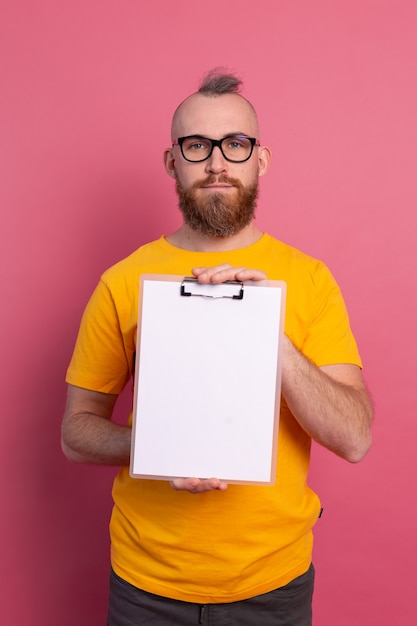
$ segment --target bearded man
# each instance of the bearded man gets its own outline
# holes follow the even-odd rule
[[[311,626],[314,573],[312,562],[312,529],[321,511],[319,499],[306,483],[312,439],[351,462],[359,462],[371,445],[372,406],[362,378],[361,363],[341,293],[328,269],[320,262],[288,246],[258,228],[254,221],[259,178],[269,171],[272,152],[261,144],[257,115],[252,105],[240,93],[241,81],[232,75],[215,71],[208,74],[199,90],[180,103],[173,116],[171,146],[163,153],[166,170],[175,180],[183,222],[178,231],[145,245],[104,273],[84,313],[74,353],[67,373],[68,399],[62,426],[62,447],[69,460],[122,466],[113,487],[114,505],[110,527],[112,548],[108,626],[213,624],[235,626]],[[220,478],[181,477],[170,482],[130,478],[131,416],[124,427],[111,421],[116,399],[133,375],[135,356],[139,277],[142,273],[192,275],[200,282],[217,284],[230,280],[284,280],[287,284],[287,306],[283,347],[281,412],[278,439],[279,452],[275,485],[267,486],[227,484]]]

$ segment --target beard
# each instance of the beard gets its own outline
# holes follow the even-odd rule
[[[211,175],[204,180],[199,180],[188,189],[184,188],[176,176],[176,189],[179,200],[179,207],[183,215],[184,221],[191,229],[203,235],[218,238],[226,238],[236,234],[251,223],[255,216],[256,203],[258,195],[258,180],[246,187],[238,180],[225,175],[218,177]],[[198,198],[196,193],[198,189],[216,182],[233,185],[238,192],[232,197],[228,197],[228,193],[209,193],[205,198]]]

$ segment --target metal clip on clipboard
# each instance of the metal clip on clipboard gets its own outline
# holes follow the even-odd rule
[[[200,284],[197,279],[193,277],[184,277],[180,291],[181,296],[199,296],[209,298],[229,298],[239,300],[243,300],[244,290],[244,286],[242,281],[227,281],[223,283],[215,284]]]

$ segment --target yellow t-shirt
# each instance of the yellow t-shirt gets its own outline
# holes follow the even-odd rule
[[[131,479],[128,467],[122,468],[114,482],[113,493],[114,505],[110,528],[112,547],[112,565],[117,574],[135,586],[152,593],[180,600],[202,603],[232,602],[267,592],[284,585],[307,570],[311,562],[312,546],[312,528],[320,512],[319,498],[307,485],[311,440],[295,420],[282,399],[278,441],[277,477],[274,486],[230,485],[225,492],[216,491],[195,495],[173,490],[167,481]],[[132,376],[135,351],[139,276],[144,273],[159,274],[191,275],[191,268],[225,263],[263,270],[269,279],[287,282],[285,332],[297,347],[318,366],[339,363],[361,364],[341,293],[329,271],[322,263],[264,234],[256,244],[238,250],[206,253],[183,250],[170,245],[164,237],[142,247],[104,273],[85,311],[72,360],[67,373],[67,383],[105,393],[120,393]]]

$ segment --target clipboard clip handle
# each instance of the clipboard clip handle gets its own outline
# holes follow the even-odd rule
[[[227,281],[215,285],[213,284],[203,284],[199,283],[197,278],[191,277],[184,277],[182,284],[181,282],[180,295],[183,296],[199,296],[209,298],[229,298],[237,300],[243,300],[244,292],[244,285],[242,281]]]

